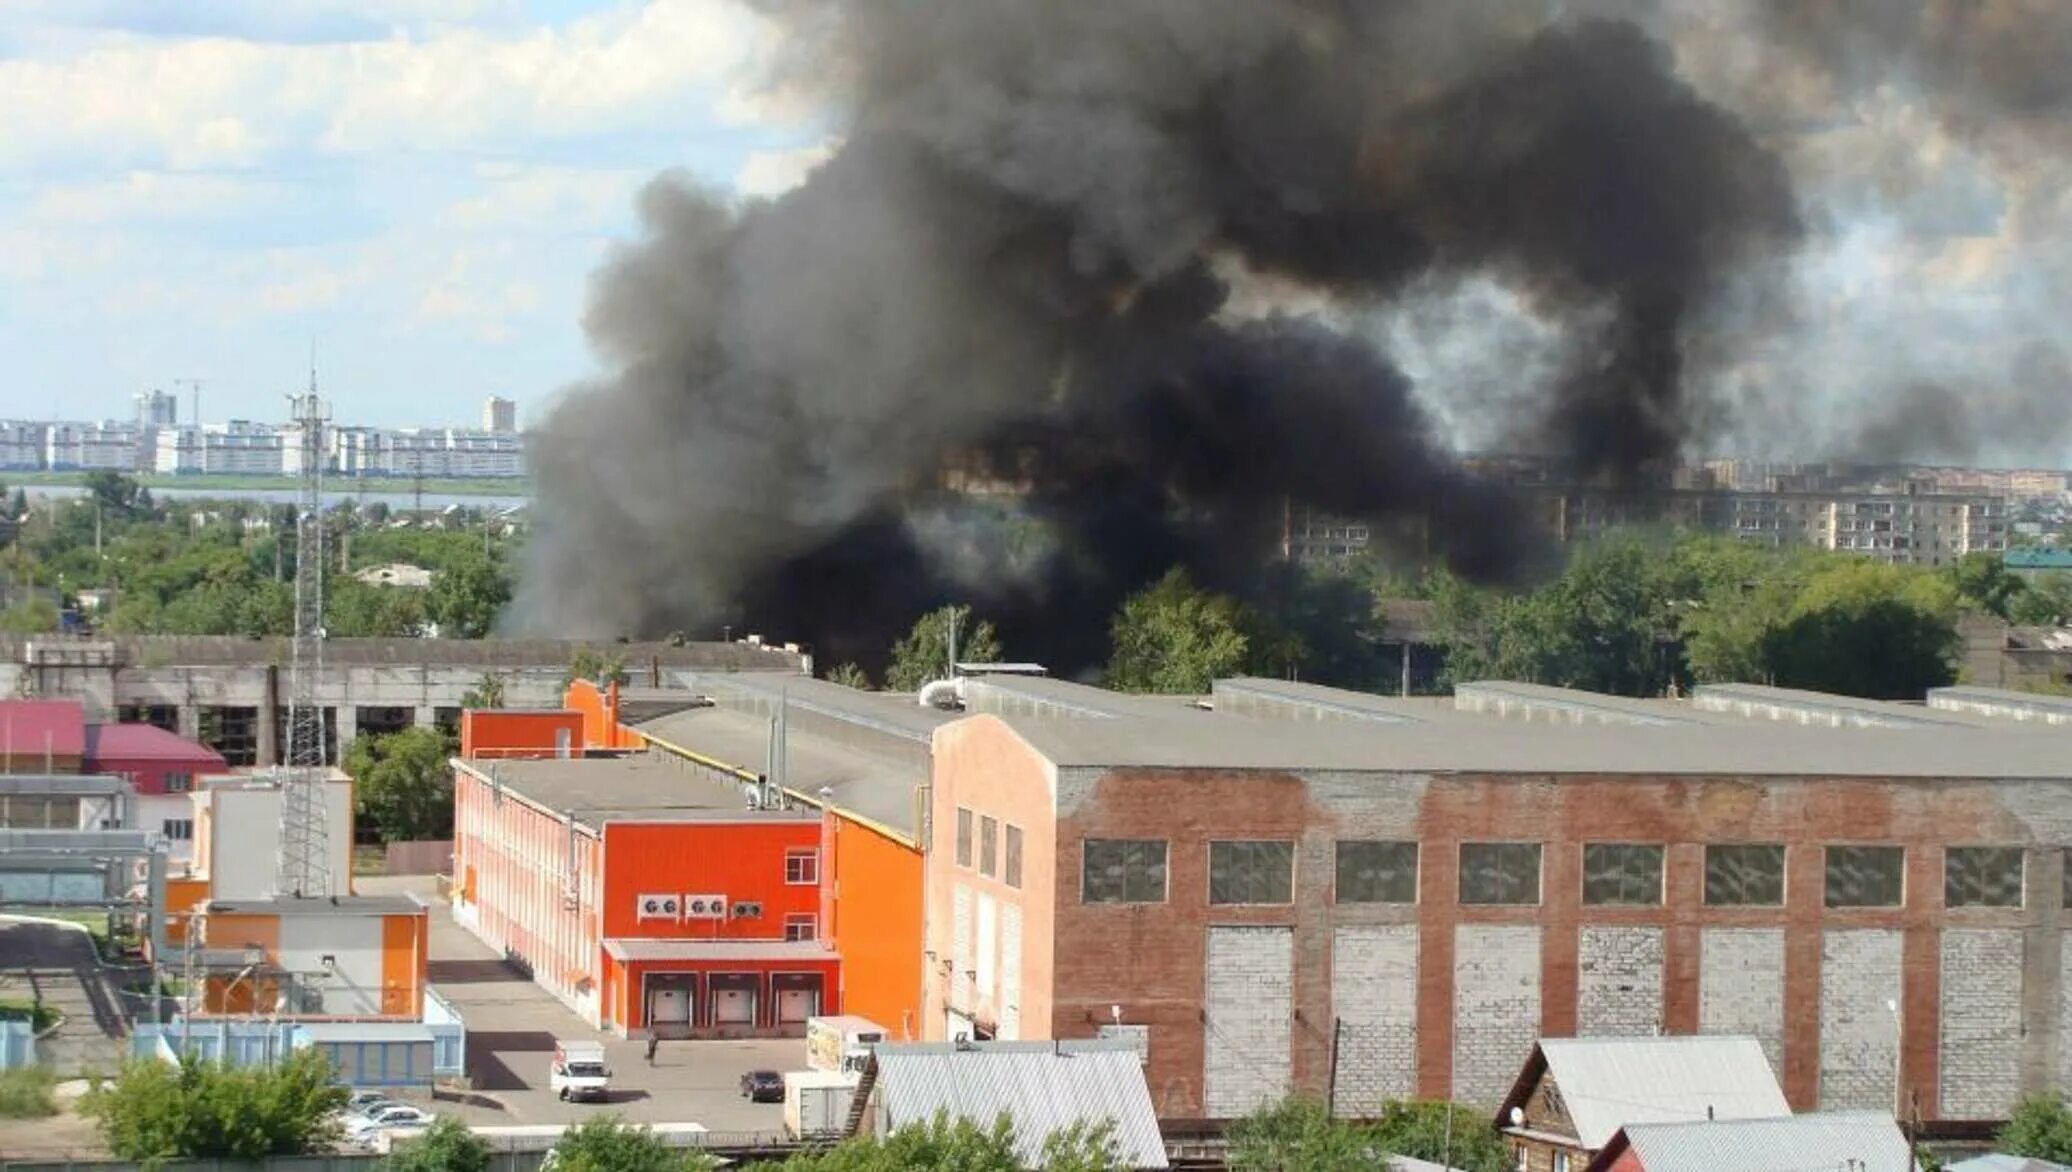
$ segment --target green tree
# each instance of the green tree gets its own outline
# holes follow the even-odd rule
[[[1382,1167],[1386,1152],[1370,1129],[1331,1116],[1321,1102],[1303,1097],[1291,1097],[1235,1121],[1228,1130],[1228,1166],[1235,1172],[1356,1172]]]
[[[425,606],[427,616],[439,626],[441,636],[447,638],[484,638],[493,630],[496,619],[511,597],[510,581],[501,570],[486,558],[475,556],[460,559],[437,573],[429,590]]]
[[[1124,601],[1111,623],[1111,658],[1107,670],[1107,685],[1122,691],[1169,693],[1205,693],[1214,679],[1236,673],[1246,661],[1249,644],[1246,613],[1235,600],[1197,587],[1183,569],[1174,568],[1157,583]]]
[[[2054,571],[2040,576],[2011,601],[2007,616],[2015,624],[2033,626],[2060,626],[2072,624],[2072,575],[2062,571]]]
[[[489,1144],[454,1118],[441,1116],[422,1135],[399,1142],[383,1165],[385,1172],[488,1172],[492,1156]]]
[[[0,631],[17,634],[35,634],[57,631],[60,621],[60,613],[57,606],[49,598],[38,595],[23,599],[0,613]]]
[[[614,1114],[595,1116],[567,1130],[553,1148],[554,1172],[683,1172],[715,1166],[706,1156],[671,1149],[647,1127],[630,1125]]]
[[[858,1136],[823,1152],[794,1155],[781,1166],[789,1172],[1021,1172],[1014,1124],[1005,1114],[988,1126],[939,1114],[929,1122],[909,1124],[883,1136]],[[1050,1172],[1121,1172],[1124,1167],[1112,1138],[1112,1128],[1105,1124],[1092,1127],[1074,1125],[1047,1136],[1035,1166]]]
[[[334,576],[325,588],[325,628],[330,637],[377,637],[386,638],[415,637],[421,633],[425,619],[423,590],[367,584],[349,576]]]
[[[152,501],[149,493],[135,479],[113,471],[95,471],[87,474],[83,481],[87,498],[101,509],[103,523],[111,519],[130,519],[149,514],[152,510]]]
[[[1850,559],[1832,564],[1810,578],[1784,623],[1765,635],[1762,654],[1777,685],[1880,699],[1919,699],[1928,688],[1950,684],[1955,678],[1954,656],[1959,642],[1955,627],[1957,604],[1954,589],[1941,577],[1884,564]]]
[[[1992,552],[1973,552],[1962,556],[1943,572],[1961,604],[2004,618],[2010,617],[2010,609],[2028,588],[2023,579],[2007,569],[2001,554]]]
[[[830,682],[860,690],[870,690],[871,682],[867,673],[857,664],[850,662],[841,664],[828,671],[825,678]]]
[[[2006,1124],[1996,1136],[1995,1148],[2005,1153],[2060,1163],[2072,1163],[2072,1114],[2056,1093],[2024,1097],[2017,1105]]]
[[[503,676],[494,672],[486,672],[461,696],[461,707],[465,709],[502,709],[505,705],[505,684]]]
[[[444,734],[435,729],[413,727],[384,735],[366,735],[353,739],[343,766],[354,782],[356,817],[376,829],[383,841],[422,841],[448,838],[452,830],[452,778],[449,760],[452,747]]]
[[[896,692],[913,692],[932,680],[946,678],[951,670],[951,635],[954,627],[956,660],[964,662],[992,662],[1000,660],[1003,650],[992,622],[973,619],[969,605],[945,605],[920,617],[907,635],[895,643],[885,675],[886,689]]]
[[[113,1082],[95,1087],[83,1101],[82,1110],[97,1121],[104,1143],[118,1159],[152,1163],[174,1158],[216,1158],[252,1160],[272,1155],[292,1155],[326,1150],[339,1136],[337,1117],[349,1093],[332,1081],[332,1070],[321,1050],[303,1048],[272,1067],[234,1069],[218,1063],[191,1061],[173,1064],[151,1059],[131,1059]]]
[[[613,683],[624,685],[630,677],[625,667],[622,655],[616,654],[609,655],[587,647],[578,650],[572,658],[563,680],[563,688],[577,679],[588,679],[601,687]]]
[[[1383,1149],[1391,1154],[1438,1163],[1468,1172],[1503,1172],[1512,1166],[1504,1142],[1491,1126],[1488,1113],[1454,1103],[1429,1101],[1401,1101],[1387,1103],[1373,1126]]]

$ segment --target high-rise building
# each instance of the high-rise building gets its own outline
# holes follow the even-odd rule
[[[136,421],[139,427],[152,429],[175,426],[178,421],[178,400],[175,394],[154,389],[136,393],[134,397],[136,408]]]
[[[483,429],[493,433],[513,433],[517,431],[515,401],[495,396],[491,396],[485,400],[483,411]]]

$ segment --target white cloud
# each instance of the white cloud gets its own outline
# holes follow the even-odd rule
[[[270,153],[309,148],[345,154],[413,149],[495,150],[499,144],[668,128],[702,94],[741,85],[769,47],[770,29],[736,0],[651,0],[637,7],[575,21],[563,27],[522,30],[452,26],[396,32],[385,39],[324,43],[270,43],[219,36],[161,39],[110,31],[61,56],[0,58],[0,94],[7,95],[8,116],[0,121],[0,167],[77,161],[185,168],[250,166]]]
[[[833,155],[839,144],[834,139],[791,150],[754,152],[746,159],[735,178],[734,187],[739,194],[749,197],[775,197],[801,184],[811,172]]]

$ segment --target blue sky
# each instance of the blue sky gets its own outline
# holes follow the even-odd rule
[[[0,91],[10,106],[0,136],[0,417],[126,418],[134,392],[199,378],[204,418],[276,418],[302,378],[311,342],[341,421],[390,424],[473,422],[487,394],[518,398],[523,416],[591,368],[579,324],[588,276],[614,240],[628,236],[633,193],[658,171],[678,167],[717,187],[764,194],[794,183],[819,151],[823,129],[754,85],[768,32],[730,0],[8,0],[0,5]]]

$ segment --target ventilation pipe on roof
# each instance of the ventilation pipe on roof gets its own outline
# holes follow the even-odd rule
[[[965,678],[937,680],[924,685],[916,695],[921,707],[947,710],[960,709],[966,706]]]

